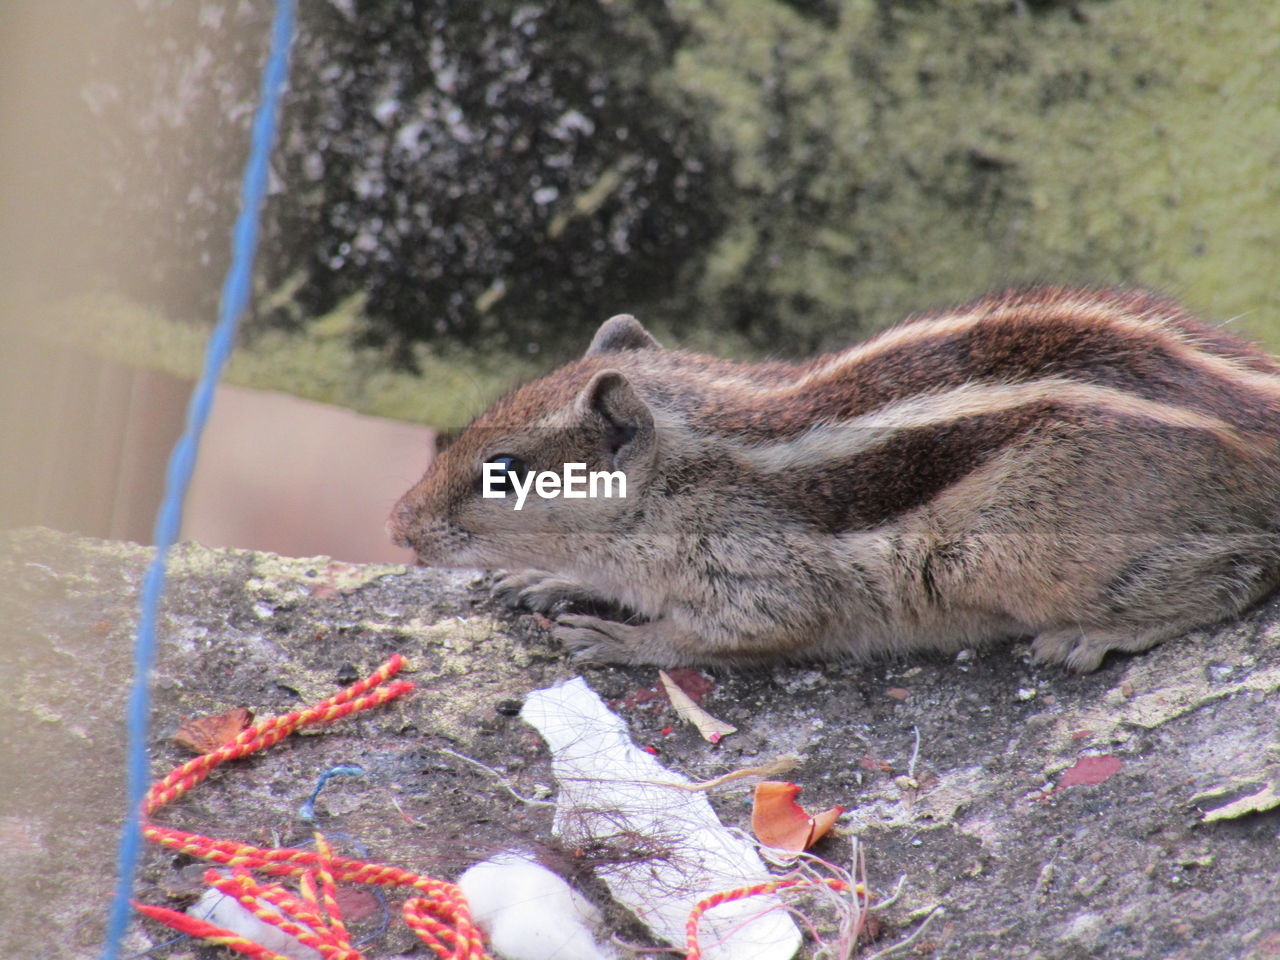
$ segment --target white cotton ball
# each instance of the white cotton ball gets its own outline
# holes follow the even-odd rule
[[[599,911],[556,874],[523,855],[505,852],[469,868],[457,882],[468,900],[474,920],[487,937],[492,950],[508,960],[614,960],[616,952],[596,944],[590,929],[601,921]]]
[[[189,915],[206,921],[254,942],[278,954],[298,960],[321,960],[321,954],[280,929],[261,920],[235,900],[213,888],[209,888],[187,911]],[[258,900],[262,905],[274,910],[266,901]]]

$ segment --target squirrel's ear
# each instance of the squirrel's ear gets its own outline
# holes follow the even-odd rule
[[[626,314],[619,314],[605,321],[598,330],[586,352],[586,356],[627,350],[650,349],[661,349],[661,345],[633,316]]]
[[[648,406],[636,393],[625,375],[615,370],[605,370],[595,374],[579,396],[577,403],[579,412],[585,415],[593,414],[605,421],[604,440],[605,454],[617,467],[624,468],[639,461],[653,451],[655,444],[654,418]]]

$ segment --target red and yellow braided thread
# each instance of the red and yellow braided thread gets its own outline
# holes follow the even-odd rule
[[[292,960],[260,945],[207,922],[180,912],[134,902],[134,907],[142,914],[164,925],[183,933],[235,951],[258,960]]]
[[[404,921],[440,960],[489,960],[480,931],[472,922],[466,898],[456,885],[391,866],[334,856],[324,837],[317,832],[315,849],[262,848],[232,840],[221,840],[150,823],[148,817],[204,781],[220,764],[264,750],[303,727],[330,722],[383,704],[413,689],[412,682],[400,681],[381,686],[404,666],[404,659],[396,654],[368,677],[310,708],[259,721],[219,748],[180,765],[151,787],[143,802],[143,835],[160,845],[232,868],[230,875],[210,869],[203,879],[267,924],[277,927],[330,960],[364,960],[351,944],[336,896],[337,882],[408,888],[417,893],[403,905]],[[253,941],[185,913],[134,902],[138,911],[159,923],[258,960],[291,960]],[[848,891],[849,885],[842,880],[790,877],[717,893],[696,903],[686,925],[686,960],[701,960],[697,926],[703,914],[722,903],[791,888],[821,886]],[[281,886],[259,882],[249,871],[298,878],[298,896]],[[856,894],[866,896],[860,884]]]
[[[230,840],[220,840],[149,823],[150,815],[198,785],[220,764],[266,749],[302,727],[335,721],[353,713],[379,706],[413,689],[413,684],[404,680],[381,686],[404,666],[404,659],[397,654],[366,678],[307,709],[259,721],[222,746],[181,765],[151,787],[143,801],[143,835],[160,845],[233,868],[230,875],[210,869],[204,880],[267,924],[278,928],[320,952],[328,960],[364,960],[352,945],[336,896],[337,882],[407,887],[419,893],[404,904],[404,920],[441,960],[489,960],[462,891],[457,886],[394,867],[334,856],[323,836],[317,833],[315,849],[263,848]],[[259,960],[290,960],[254,942],[183,912],[134,903],[139,912],[167,926]],[[299,878],[297,896],[281,886],[259,882],[249,871]]]
[[[412,898],[404,904],[402,916],[406,924],[443,960],[467,960],[484,955],[481,933],[470,922],[466,899],[459,888],[452,884],[424,879],[427,881],[417,887],[426,895]],[[458,922],[460,917],[465,917],[465,923]]]
[[[722,891],[702,899],[692,909],[686,924],[686,960],[701,960],[701,947],[699,942],[698,927],[703,914],[721,904],[750,897],[769,895],[784,889],[799,889],[817,887],[825,887],[838,891],[848,891],[851,887],[846,881],[835,878],[781,877],[774,880],[726,891]],[[860,882],[855,888],[855,896],[865,897],[867,892]]]

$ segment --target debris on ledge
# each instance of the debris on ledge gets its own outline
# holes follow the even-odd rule
[[[392,566],[363,566],[187,545],[175,548],[161,618],[150,749],[156,777],[189,755],[170,740],[185,719],[245,707],[264,717],[329,695],[397,652],[409,658],[414,694],[327,730],[299,735],[210,779],[198,795],[163,812],[175,827],[270,844],[311,835],[296,814],[325,769],[358,763],[365,776],[332,782],[315,804],[314,819],[337,846],[449,880],[502,849],[526,850],[588,894],[621,940],[645,944],[645,931],[609,899],[594,870],[629,855],[617,845],[566,848],[552,834],[553,777],[547,747],[518,716],[526,694],[580,674],[627,724],[631,740],[696,782],[795,754],[801,762],[787,774],[814,810],[842,804],[847,810],[813,852],[847,868],[850,831],[860,838],[870,888],[884,895],[904,883],[862,956],[905,939],[939,906],[944,910],[908,948],[915,957],[1268,957],[1280,950],[1280,811],[1273,799],[1280,740],[1280,603],[1132,657],[1111,657],[1099,672],[1081,677],[1031,662],[1027,644],[960,655],[724,672],[672,671],[679,685],[739,732],[712,746],[670,708],[654,669],[577,668],[533,616],[511,615],[489,603],[479,574]],[[102,934],[123,801],[123,718],[139,587],[150,549],[29,529],[0,533],[0,667],[8,697],[0,756],[0,953],[63,960],[95,955]],[[139,874],[138,899],[180,905],[199,896],[202,864],[152,848]],[[709,795],[721,822],[748,828],[753,780],[732,780]],[[413,935],[394,924],[366,949],[376,957],[411,950]],[[160,928],[138,924],[124,952],[147,949],[165,939]],[[380,907],[343,907],[356,929],[377,930]]]

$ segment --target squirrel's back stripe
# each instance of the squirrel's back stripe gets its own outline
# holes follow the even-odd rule
[[[840,422],[919,396],[975,383],[1003,384],[1057,377],[1127,392],[1140,399],[1190,408],[1248,431],[1272,431],[1280,414],[1280,366],[1254,347],[1204,325],[1156,298],[1120,297],[1098,299],[1077,291],[1038,291],[1031,294],[990,299],[952,313],[920,319],[892,329],[841,354],[818,359],[792,382],[757,392],[756,403],[741,405],[731,391],[710,399],[703,412],[707,427],[718,432],[774,438],[799,434],[821,421]]]
[[[1221,419],[1186,407],[1149,400],[1130,392],[1063,378],[1047,378],[1028,382],[999,384],[970,383],[944,392],[914,396],[855,418],[820,424],[797,436],[771,442],[758,442],[741,446],[740,455],[762,471],[772,473],[843,461],[893,441],[893,436],[904,431],[944,431],[961,422],[975,418],[991,419],[1005,415],[1020,423],[1027,409],[1042,411],[1094,410],[1111,416],[1150,422],[1164,428],[1203,431],[1237,452],[1246,453],[1254,439]]]
[[[944,405],[931,412],[925,404],[903,405],[897,427],[861,427],[840,438],[815,436],[814,442],[754,448],[755,467],[778,471],[779,483],[768,485],[772,496],[786,500],[793,515],[829,533],[873,529],[932,503],[949,488],[1016,458],[1031,456],[1031,446],[1041,449],[1040,458],[1056,447],[1077,451],[1093,448],[1098,457],[1118,446],[1130,447],[1130,455],[1118,459],[1139,469],[1179,469],[1177,464],[1158,467],[1158,459],[1143,452],[1167,446],[1175,434],[1183,451],[1198,451],[1193,459],[1215,458],[1224,474],[1240,463],[1239,453],[1275,459],[1275,438],[1243,437],[1221,421],[1179,408],[1156,404],[1101,388],[1078,385],[1057,393],[1027,389],[1020,403],[1017,391],[1040,384],[985,391],[990,404],[957,405],[948,417]],[[830,440],[826,455],[818,455],[820,440]]]

